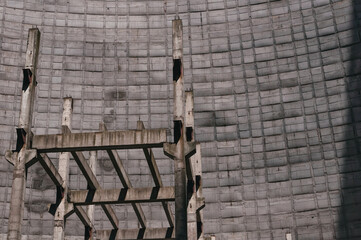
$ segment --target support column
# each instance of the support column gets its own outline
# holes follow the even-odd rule
[[[24,208],[24,201],[26,185],[26,168],[25,166],[26,162],[35,157],[34,154],[29,154],[34,151],[29,150],[31,146],[31,131],[33,106],[35,94],[36,80],[36,73],[37,59],[39,50],[40,32],[37,28],[29,29],[25,64],[23,84],[19,123],[19,127],[17,130],[18,135],[17,148],[18,153],[13,153],[16,155],[14,163],[13,178],[11,196],[9,221],[8,224],[8,240],[21,240],[21,230]]]
[[[173,38],[173,72],[174,94],[174,112],[173,116],[174,124],[174,142],[176,146],[174,157],[175,187],[175,236],[177,240],[183,240],[187,239],[187,197],[186,174],[184,143],[185,139],[184,132],[184,101],[183,78],[183,43],[182,45],[183,37],[182,22],[180,19],[172,20],[173,28],[172,36]]]
[[[61,195],[62,199],[55,213],[54,224],[55,224],[54,228],[53,239],[56,240],[63,240],[65,236],[64,231],[65,233],[65,220],[67,200],[67,194],[68,190],[67,185],[68,187],[69,167],[69,161],[70,157],[69,152],[62,152],[59,156],[59,169],[58,171],[63,180],[63,191]],[[67,97],[69,98],[64,98],[63,109],[62,119],[62,123],[63,129],[71,129],[71,121],[73,105],[73,101],[71,97]],[[66,133],[66,130],[63,132]]]
[[[96,175],[96,167],[97,155],[97,151],[90,151],[89,165],[91,169],[94,174],[95,177]],[[94,205],[90,205],[88,206],[87,207],[87,214],[89,218],[90,222],[94,223],[94,213],[95,207]],[[92,234],[93,232],[91,228],[89,227],[85,227],[85,239],[92,239]]]
[[[194,240],[198,239],[197,230],[197,216],[196,212],[197,208],[197,199],[195,183],[196,182],[194,169],[196,169],[196,165],[195,161],[196,156],[192,156],[189,161],[190,166],[188,167],[192,174],[186,174],[192,178],[190,180],[188,176],[188,195],[189,193],[188,199],[190,197],[187,209],[188,215],[187,223],[188,229],[188,239],[194,239]],[[186,106],[185,113],[185,118],[186,142],[194,142],[194,124],[193,107],[194,103],[193,98],[193,94],[190,90],[185,92],[186,99],[185,106]]]

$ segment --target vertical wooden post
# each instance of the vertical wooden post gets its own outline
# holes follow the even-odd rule
[[[62,178],[64,182],[63,187],[64,191],[62,194],[62,198],[60,203],[55,213],[54,224],[55,224],[54,228],[53,239],[56,240],[63,240],[65,236],[64,232],[65,230],[65,217],[66,211],[67,197],[66,199],[68,189],[67,187],[68,183],[69,169],[69,161],[70,157],[68,152],[62,152],[59,156],[59,173]],[[73,105],[73,101],[71,97],[67,97],[69,98],[64,98],[63,109],[62,120],[62,124],[63,128],[67,129],[71,129],[71,121]],[[63,130],[64,134],[67,130]]]
[[[24,202],[26,183],[26,169],[25,165],[28,160],[35,157],[30,151],[31,143],[31,136],[32,116],[36,84],[36,73],[37,59],[39,50],[40,32],[36,27],[32,29],[29,29],[26,55],[25,68],[23,71],[24,75],[22,93],[21,105],[18,130],[17,128],[18,137],[16,150],[19,151],[16,155],[14,163],[13,178],[11,196],[9,221],[8,226],[8,240],[21,240],[21,230],[24,208]]]

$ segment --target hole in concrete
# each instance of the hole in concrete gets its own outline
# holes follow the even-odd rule
[[[198,221],[197,222],[197,237],[199,238],[203,230],[203,227],[202,224],[203,226],[202,222]]]
[[[178,81],[179,77],[180,79],[181,73],[181,68],[182,64],[181,59],[174,59],[173,62],[173,81]]]
[[[25,91],[26,91],[30,84],[31,84],[32,78],[32,73],[30,69],[23,69],[23,74],[24,78],[23,79],[23,83],[22,90]]]
[[[192,141],[193,139],[193,128],[191,127],[186,127],[186,138],[188,142]]]
[[[21,149],[24,145],[26,140],[26,133],[24,129],[22,128],[18,128],[16,129],[17,135],[17,139],[16,148],[15,152],[20,152]]]
[[[190,200],[191,196],[192,197],[194,185],[194,181],[192,180],[188,180],[187,185],[188,200]]]
[[[182,134],[182,122],[179,120],[175,120],[174,123],[174,143],[178,143],[179,140]]]
[[[200,175],[196,175],[196,191],[198,191],[198,190],[201,185],[201,176]]]

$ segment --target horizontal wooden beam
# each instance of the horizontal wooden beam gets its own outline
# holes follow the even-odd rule
[[[68,133],[48,135],[34,135],[32,143],[32,148],[36,149],[40,152],[60,152],[85,151],[115,149],[128,149],[149,147],[147,148],[156,147],[162,147],[167,140],[166,129],[154,129],[150,130],[138,130],[116,131],[89,132],[87,133]]]
[[[111,230],[97,230],[97,239],[101,240],[105,239],[126,240],[134,240],[138,239],[151,240],[160,239],[171,240],[175,239],[174,234],[174,229],[171,227],[167,228],[151,228],[129,229],[120,229],[116,232]]]
[[[71,190],[69,194],[69,201],[77,205],[109,204],[135,203],[151,202],[174,201],[175,196],[174,193],[174,187],[165,187],[159,188],[155,187],[149,188],[135,188],[109,189],[87,190]]]

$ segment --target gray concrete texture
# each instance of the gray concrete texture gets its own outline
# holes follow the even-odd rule
[[[7,233],[13,167],[4,158],[5,151],[15,148],[21,96],[22,69],[24,65],[28,29],[36,25],[42,32],[37,77],[38,85],[33,121],[33,133],[38,134],[52,134],[61,132],[62,98],[70,96],[74,99],[72,132],[97,131],[99,122],[104,121],[109,130],[135,129],[137,119],[144,121],[146,128],[168,128],[171,136],[173,104],[172,66],[172,20],[178,15],[183,21],[183,38],[184,84],[186,89],[192,88],[194,92],[195,138],[202,146],[203,192],[206,199],[204,230],[206,235],[215,234],[218,240],[286,239],[288,232],[295,240],[318,239],[361,239],[361,168],[360,164],[361,104],[360,91],[361,60],[360,24],[361,2],[349,0],[270,0],[118,1],[52,0],[32,1],[0,0],[0,234]],[[39,163],[29,168],[22,233],[30,239],[49,238],[53,232],[53,216],[47,213],[47,204],[55,202],[55,187]],[[134,187],[153,187],[152,179],[142,150],[117,150]],[[122,186],[105,152],[98,152],[97,180],[104,189]],[[160,203],[141,204],[151,227],[167,227],[167,220]],[[153,151],[165,186],[174,185],[173,164],[159,148]],[[118,205],[114,208],[119,219],[119,228],[138,228],[138,221],[131,205]],[[70,159],[70,189],[86,189],[86,182],[75,162]],[[66,235],[75,238],[84,234],[80,221],[74,214],[67,222]],[[111,225],[101,207],[95,206],[95,229],[110,229]],[[58,154],[48,154],[56,167]],[[90,153],[83,152],[88,160]]]

